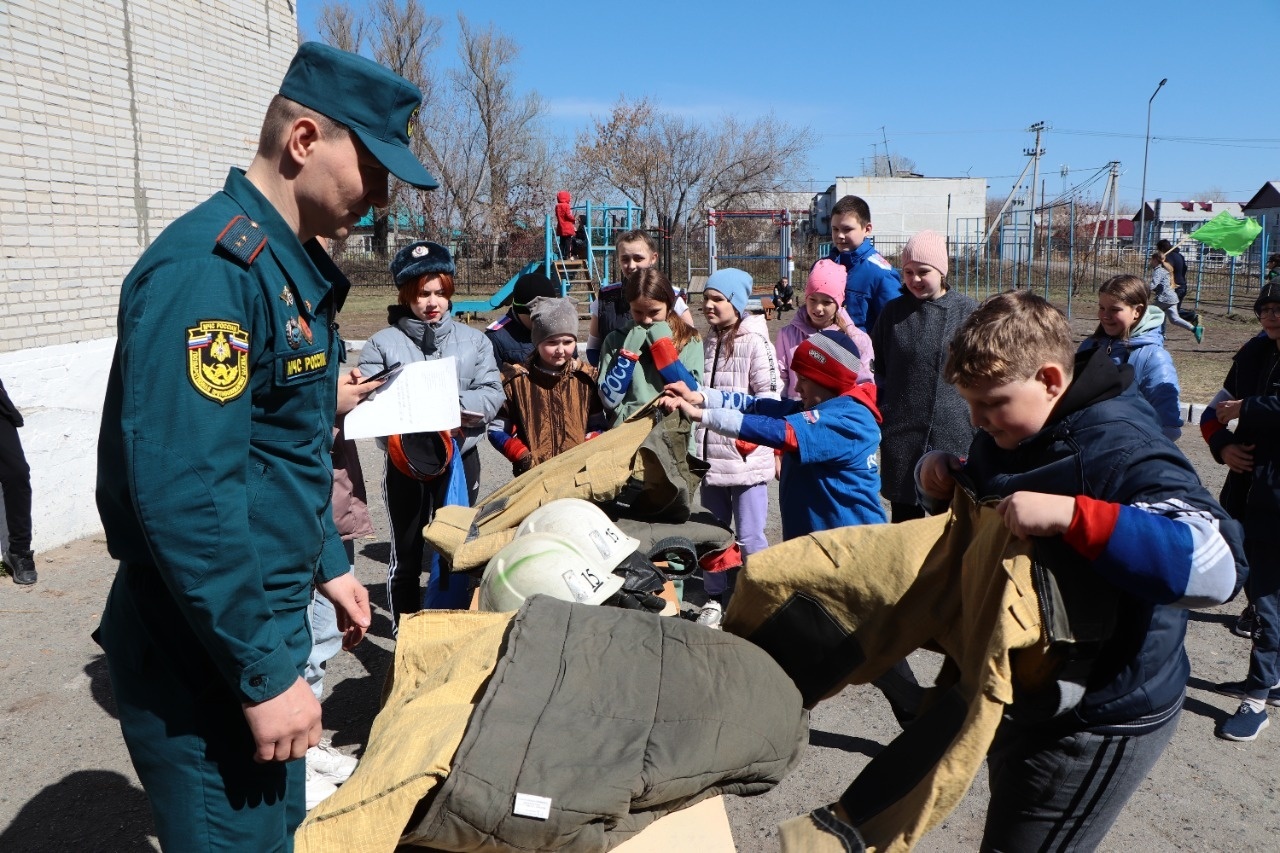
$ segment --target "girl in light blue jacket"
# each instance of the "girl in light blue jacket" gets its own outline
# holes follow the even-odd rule
[[[1162,327],[1165,316],[1164,310],[1149,304],[1152,292],[1145,281],[1135,275],[1118,275],[1107,280],[1099,287],[1099,328],[1079,346],[1081,352],[1103,347],[1117,365],[1129,364],[1134,370],[1134,381],[1140,393],[1155,410],[1163,433],[1172,440],[1178,440],[1182,425],[1179,381],[1172,359],[1165,347]]]

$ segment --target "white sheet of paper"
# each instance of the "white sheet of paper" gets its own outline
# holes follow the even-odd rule
[[[460,426],[459,395],[454,358],[409,363],[399,373],[345,416],[344,435],[351,439],[385,436],[402,433],[451,430]]]

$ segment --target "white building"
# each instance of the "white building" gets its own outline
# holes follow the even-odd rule
[[[935,178],[915,176],[880,177],[862,176],[858,177],[839,177],[827,191],[814,196],[811,217],[816,234],[830,235],[830,212],[837,200],[849,194],[863,198],[870,206],[873,229],[872,236],[880,250],[893,253],[915,233],[928,228],[964,240],[964,232],[974,232],[980,237],[985,230],[985,209],[987,186],[986,178]]]
[[[0,307],[0,376],[27,421],[20,433],[32,472],[35,550],[40,551],[101,529],[94,501],[97,432],[112,349],[120,282],[137,258],[169,222],[222,187],[229,166],[247,166],[254,152],[261,118],[298,44],[297,23],[292,0],[263,0],[257,3],[206,3],[193,0],[132,0],[124,4],[82,0],[5,0],[0,17]]]

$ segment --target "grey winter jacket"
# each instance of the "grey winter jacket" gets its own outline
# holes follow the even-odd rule
[[[907,291],[887,304],[871,333],[876,358],[875,371],[878,404],[882,417],[880,454],[881,494],[890,501],[911,504],[917,502],[913,468],[926,451],[939,450],[965,455],[974,435],[967,404],[942,375],[950,342],[967,316],[977,307],[974,299],[951,290],[934,301],[922,301]]]
[[[485,426],[494,418],[505,399],[500,373],[489,340],[482,332],[458,322],[450,315],[445,315],[441,321],[430,326],[412,315],[408,309],[398,305],[389,307],[388,322],[391,327],[376,333],[367,341],[360,354],[359,367],[362,375],[370,376],[387,366],[399,362],[406,365],[415,362],[454,356],[458,383],[460,408],[484,414],[482,425],[464,428],[465,440],[461,448],[462,452],[470,451],[484,438]]]
[[[770,790],[798,760],[807,739],[807,720],[798,690],[778,665],[762,649],[742,639],[675,618],[533,596],[513,619],[502,657],[473,713],[447,778],[419,820],[411,821],[401,841],[453,851],[497,849],[603,851],[620,844],[663,815],[720,793],[755,794]],[[522,816],[518,793],[544,799],[550,813],[544,818]]]

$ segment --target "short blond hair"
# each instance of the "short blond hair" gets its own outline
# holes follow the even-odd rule
[[[951,342],[949,355],[945,368],[945,379],[953,385],[970,386],[980,382],[1004,383],[1030,379],[1046,363],[1060,364],[1069,380],[1073,370],[1075,348],[1070,327],[1064,315],[1043,298],[1024,290],[998,293],[984,301],[966,320]]]

